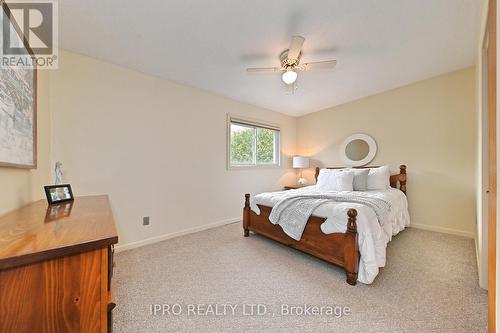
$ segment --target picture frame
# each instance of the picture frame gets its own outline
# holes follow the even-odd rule
[[[45,192],[49,205],[57,204],[63,202],[74,201],[74,198],[71,186],[70,184],[61,184],[59,185],[52,185],[44,186]]]
[[[37,169],[37,68],[35,63],[31,68],[16,68],[0,67],[0,167],[8,167],[28,169]],[[0,14],[3,20],[7,19],[22,41],[25,51],[26,56],[35,57],[34,53],[29,44],[26,38],[22,33],[17,23],[13,18],[7,3],[2,1]],[[11,89],[16,86],[26,88],[22,90]]]

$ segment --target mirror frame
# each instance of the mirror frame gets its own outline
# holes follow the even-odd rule
[[[363,166],[371,162],[374,158],[377,152],[377,145],[374,139],[370,136],[366,134],[358,133],[348,136],[343,142],[340,148],[340,155],[342,160],[345,165],[355,167]],[[366,157],[360,160],[352,160],[348,157],[346,153],[346,149],[348,144],[356,140],[361,140],[367,142],[369,148],[368,153]]]

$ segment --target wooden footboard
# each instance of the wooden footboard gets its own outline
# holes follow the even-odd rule
[[[281,226],[272,224],[269,220],[269,216],[272,208],[267,206],[258,205],[261,213],[258,215],[250,209],[250,194],[245,194],[245,203],[243,211],[243,222],[244,236],[248,238],[250,230],[251,231],[279,242],[344,268],[346,272],[346,281],[351,285],[356,285],[359,261],[358,236],[356,222],[357,211],[353,209],[348,210],[346,219],[347,227],[346,233],[340,233],[324,234],[319,227],[327,219],[315,216],[311,216],[307,223],[301,239],[297,241],[291,238],[283,232]]]

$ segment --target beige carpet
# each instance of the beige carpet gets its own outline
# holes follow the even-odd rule
[[[473,240],[465,238],[409,228],[394,238],[387,248],[388,261],[373,284],[350,286],[346,284],[344,271],[340,268],[253,234],[248,238],[243,238],[241,224],[232,224],[116,254],[117,265],[113,282],[116,289],[117,306],[114,312],[114,332],[381,332],[486,332],[487,294],[478,287],[476,261]],[[324,315],[281,315],[281,304],[323,306]],[[151,304],[179,305],[174,308],[182,314],[152,315]],[[204,309],[187,312],[198,304],[219,304],[218,314],[212,314]],[[335,317],[325,306],[345,307],[349,307],[351,314]],[[251,315],[251,304],[263,304],[267,312],[264,316]],[[236,306],[233,314],[229,307],[223,315],[222,303]]]

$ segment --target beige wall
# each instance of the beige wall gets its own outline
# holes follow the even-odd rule
[[[207,225],[241,218],[244,192],[254,193],[278,189],[283,185],[294,181],[295,174],[291,168],[290,156],[295,152],[296,134],[296,118],[231,100],[79,55],[62,51],[60,55],[59,69],[50,74],[53,136],[52,151],[53,161],[62,161],[66,180],[72,184],[75,195],[82,195],[106,193],[110,195],[117,224],[119,228],[120,244],[138,245],[142,241],[158,236],[175,234]],[[283,167],[276,169],[227,171],[226,166],[226,113],[240,115],[279,124],[282,130]],[[151,226],[142,226],[142,216],[151,216]]]
[[[299,154],[312,156],[318,166],[335,166],[342,165],[339,155],[339,146],[347,135],[359,132],[371,135],[378,143],[378,151],[372,165],[390,164],[396,171],[398,165],[402,163],[407,164],[409,177],[408,192],[412,225],[425,228],[461,234],[473,237],[475,233],[475,201],[476,179],[475,174],[476,148],[475,68],[469,68],[416,83],[332,108],[300,117],[297,124],[297,146]],[[312,170],[307,174],[312,178]]]
[[[49,158],[50,152],[50,125],[49,100],[48,71],[38,71],[38,82],[37,89],[38,97],[38,117],[37,124],[38,134],[37,169],[30,170],[6,167],[0,167],[0,216],[8,212],[35,200],[45,197],[43,187],[49,183],[50,175],[50,162]]]

